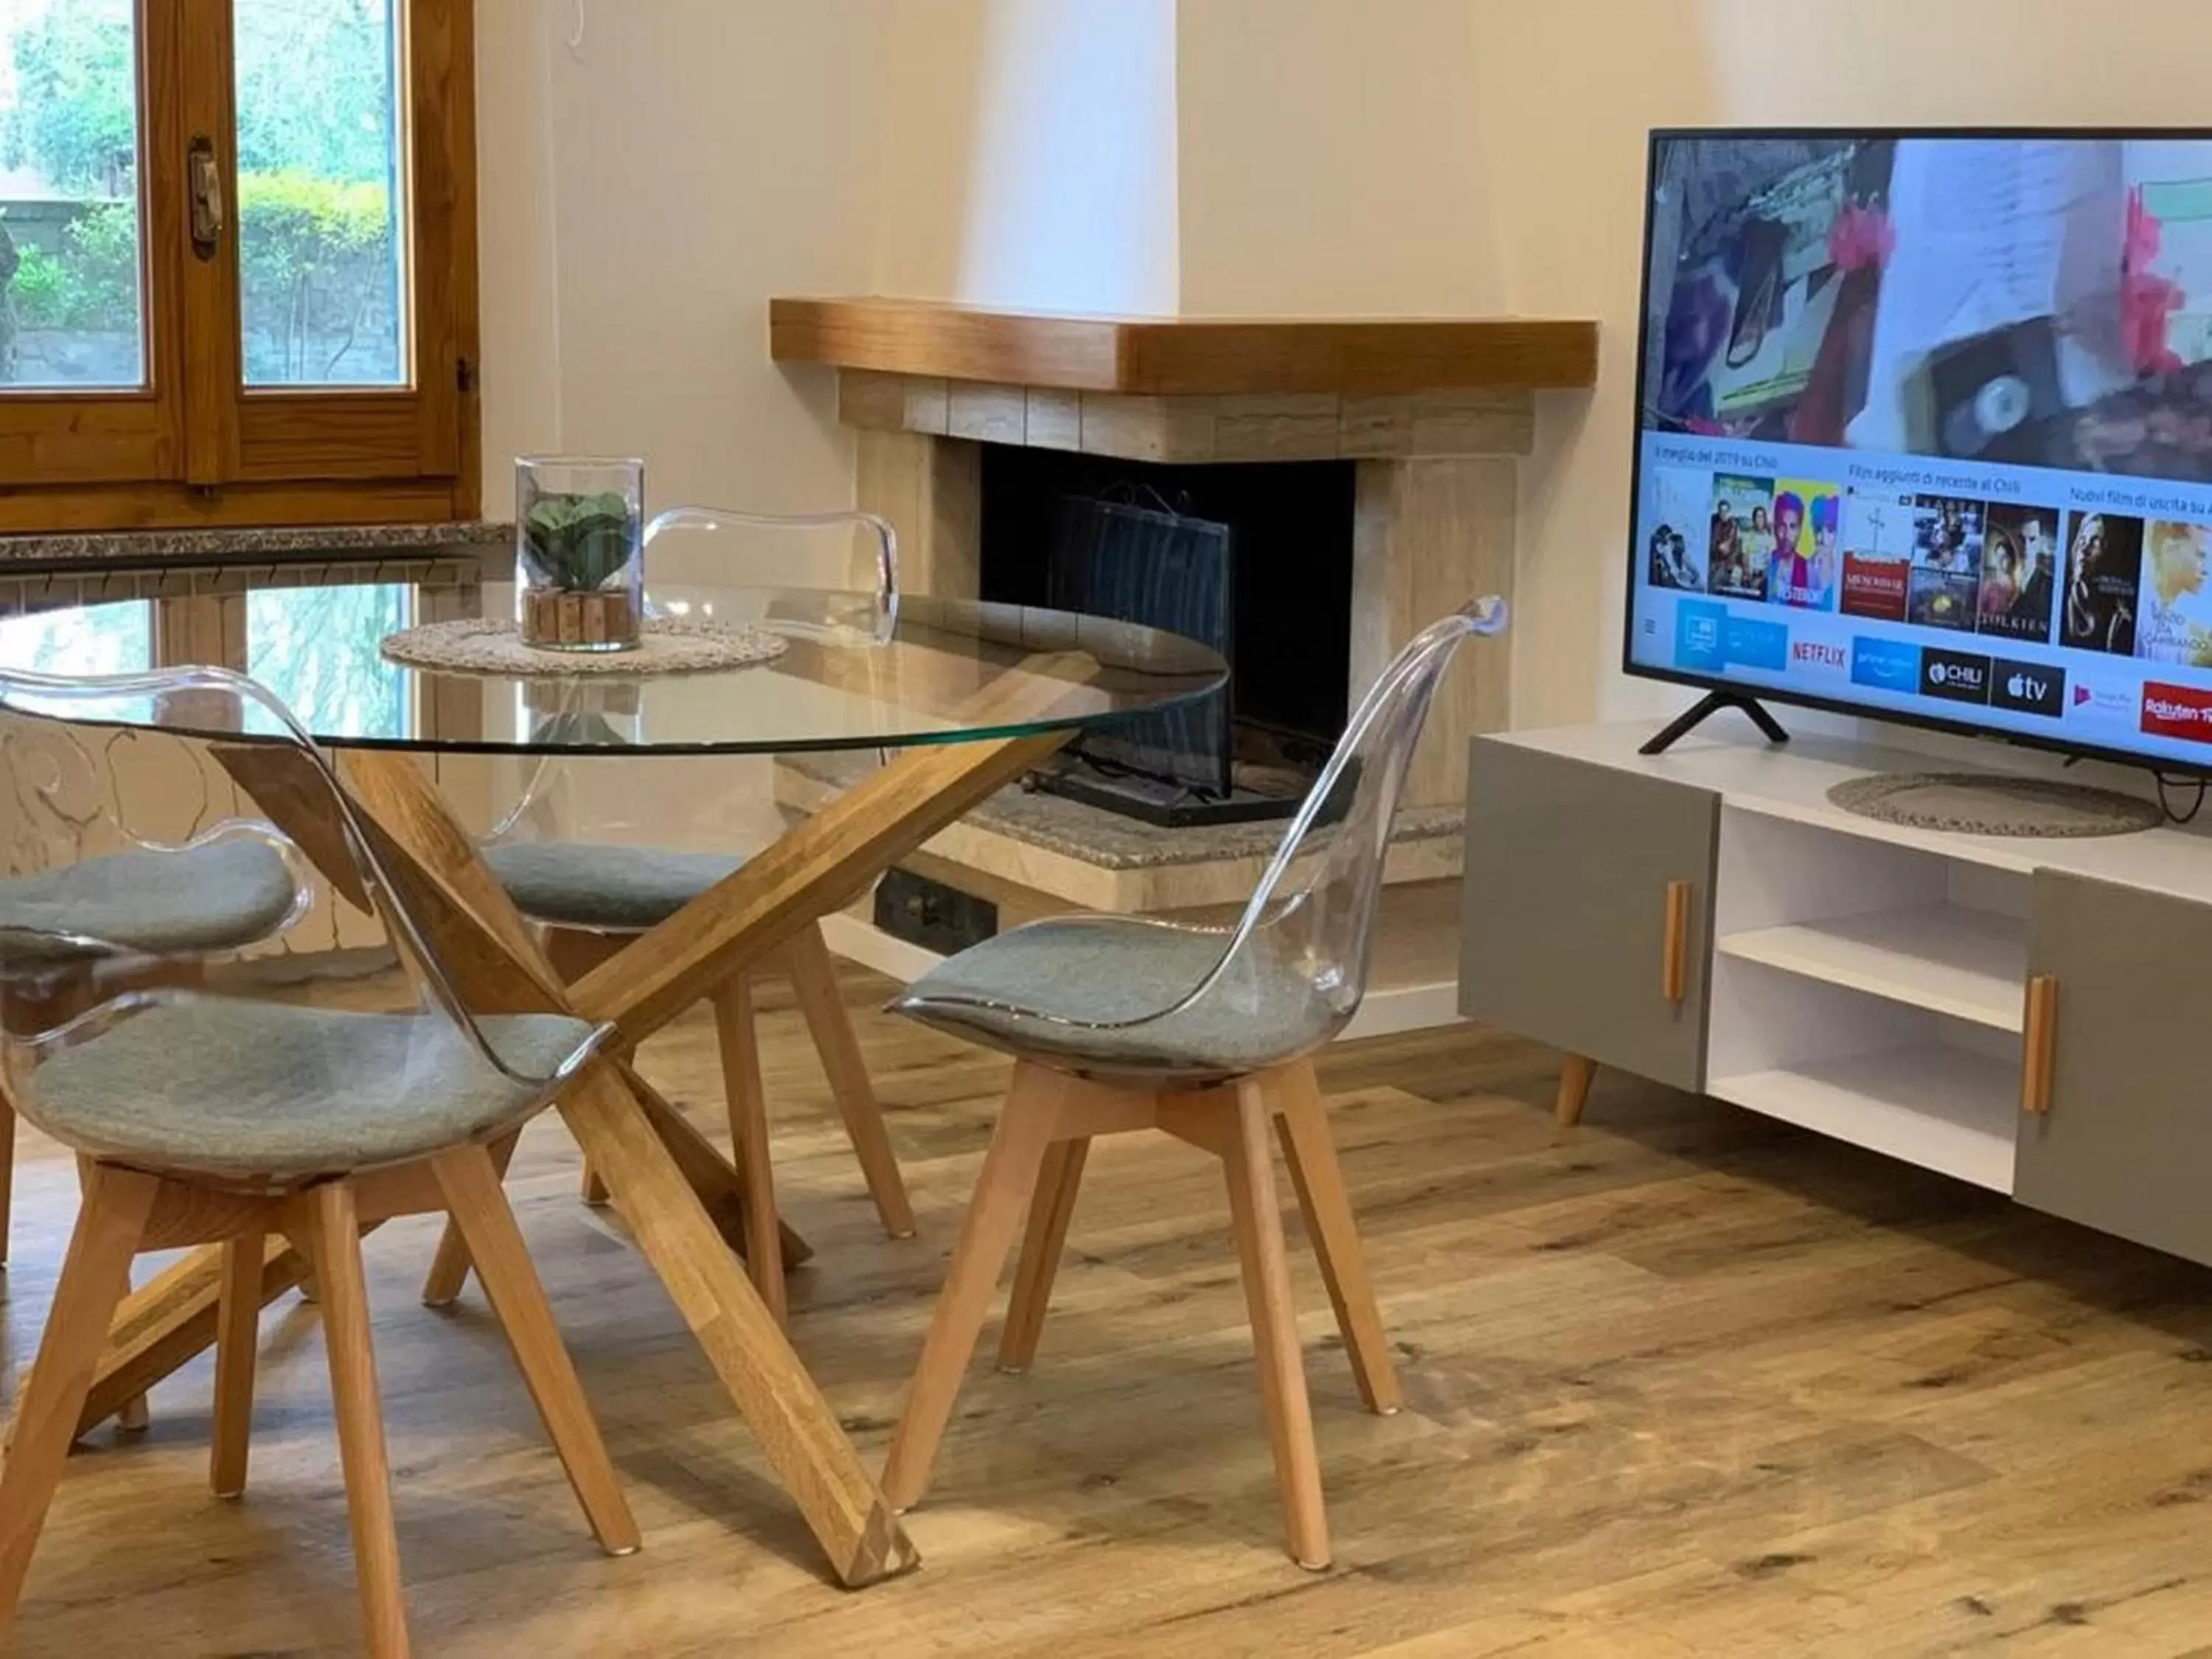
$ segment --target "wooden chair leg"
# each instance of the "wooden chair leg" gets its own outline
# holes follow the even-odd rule
[[[246,1483],[255,1383],[264,1243],[263,1234],[256,1232],[237,1236],[224,1244],[217,1327],[217,1346],[210,1471],[211,1489],[218,1498],[234,1498],[243,1494]]]
[[[3,1091],[0,1092],[0,1268],[4,1268],[8,1261],[12,1205],[12,1184],[16,1139],[16,1116]]]
[[[590,1207],[605,1207],[611,1201],[611,1194],[595,1167],[587,1159],[583,1165],[580,1192],[581,1200]]]
[[[354,1191],[349,1182],[336,1181],[314,1188],[303,1197],[305,1240],[321,1291],[326,1346],[368,1653],[372,1659],[406,1659],[410,1646],[390,1485],[389,1465],[380,1407]]]
[[[1276,1191],[1264,1085],[1249,1078],[1236,1085],[1232,1129],[1224,1161],[1231,1217],[1259,1363],[1260,1380],[1283,1506],[1290,1554],[1300,1566],[1317,1571],[1329,1565],[1330,1556],[1319,1469]]]
[[[119,1431],[131,1434],[143,1433],[150,1425],[150,1404],[145,1394],[140,1393],[125,1399],[117,1409],[113,1418]],[[82,1200],[89,1192],[94,1173],[99,1166],[90,1154],[78,1153],[76,1159]],[[130,1291],[126,1272],[125,1296]]]
[[[1047,1151],[1030,1208],[1027,1228],[1018,1264],[997,1360],[998,1370],[1007,1374],[1023,1374],[1033,1363],[1090,1146],[1089,1137],[1079,1137],[1053,1143]]]
[[[910,1509],[921,1497],[1004,1266],[1054,1135],[1060,1085],[1054,1074],[1025,1063],[1018,1066],[955,1245],[902,1419],[895,1431],[881,1485],[885,1497],[896,1511]]]
[[[1564,1061],[1555,1102],[1555,1113],[1558,1121],[1563,1126],[1572,1127],[1580,1121],[1596,1069],[1596,1061],[1580,1055],[1567,1055]]]
[[[639,1531],[503,1190],[498,1172],[485,1149],[471,1145],[440,1155],[432,1165],[451,1215],[462,1230],[494,1311],[507,1333],[520,1368],[594,1534],[608,1553],[625,1556],[639,1548]]]
[[[434,1308],[448,1307],[457,1301],[464,1291],[472,1266],[463,1231],[448,1217],[422,1293],[422,1304]],[[488,1152],[503,1181],[520,1134],[510,1134],[492,1145]]]
[[[16,1402],[12,1443],[0,1472],[0,1649],[4,1647],[30,1561],[63,1470],[116,1309],[127,1291],[130,1268],[160,1184],[154,1177],[103,1167],[92,1172],[58,1282],[42,1344]]]
[[[780,1326],[788,1322],[781,1235],[775,1203],[764,1089],[760,1073],[750,975],[732,975],[712,995],[735,1160],[742,1177],[749,1273],[762,1297]]]
[[[1364,1405],[1370,1411],[1388,1416],[1400,1410],[1402,1400],[1354,1214],[1350,1205],[1325,1108],[1310,1062],[1301,1062],[1273,1085],[1283,1150]]]
[[[903,1180],[852,1023],[837,982],[834,963],[818,924],[804,927],[784,946],[781,957],[819,1056],[885,1233],[894,1238],[912,1237],[916,1226]]]

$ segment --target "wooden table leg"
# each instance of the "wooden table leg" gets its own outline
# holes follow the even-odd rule
[[[625,1082],[643,1108],[650,1122],[729,1247],[744,1255],[750,1249],[742,1174],[698,1128],[628,1062],[620,1062]],[[778,1224],[784,1267],[787,1272],[805,1263],[814,1254],[810,1243],[780,1218]]]
[[[842,904],[899,858],[1059,748],[1066,734],[919,748],[827,805],[700,898],[567,988],[551,969],[530,929],[422,770],[407,756],[362,750],[345,755],[347,774],[386,878],[427,933],[462,997],[485,1012],[570,1012],[617,1023],[618,1045],[627,1049],[701,1000],[710,987],[766,958],[796,931]],[[913,1566],[919,1558],[817,1389],[726,1247],[664,1133],[633,1075],[605,1058],[592,1063],[557,1103],[564,1119],[828,1554],[839,1581],[857,1588]],[[94,1396],[120,1402],[213,1342],[221,1278],[220,1253],[189,1258],[132,1297],[95,1381]],[[359,890],[333,826],[328,793],[288,751],[246,744],[220,751],[231,776],[315,859],[337,861],[332,880]],[[264,1290],[296,1284],[307,1264],[272,1240]]]
[[[564,1096],[559,1108],[570,1129],[606,1182],[611,1198],[755,1434],[780,1480],[800,1506],[842,1583],[857,1589],[915,1565],[920,1558],[831,1411],[751,1284],[725,1246],[639,1103],[611,1069],[597,1065]]]

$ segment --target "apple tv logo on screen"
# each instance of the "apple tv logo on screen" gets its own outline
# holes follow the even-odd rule
[[[2055,719],[2062,717],[2065,705],[2065,670],[2046,665],[1997,659],[1993,664],[1990,701],[1993,707]]]

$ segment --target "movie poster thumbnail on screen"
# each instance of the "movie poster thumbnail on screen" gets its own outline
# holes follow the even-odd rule
[[[1645,429],[2212,483],[2212,194],[2205,187],[2203,141],[2179,137],[1887,137],[1663,134],[1656,138],[1642,406]]]

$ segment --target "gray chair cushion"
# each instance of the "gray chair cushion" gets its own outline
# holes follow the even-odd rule
[[[100,856],[34,875],[0,880],[0,932],[14,935],[0,951],[10,965],[69,960],[82,954],[64,945],[41,943],[24,936],[61,932],[131,948],[152,956],[191,955],[242,948],[275,932],[290,916],[298,892],[286,861],[267,842],[240,839],[173,851],[147,850]]]
[[[49,1058],[32,1072],[20,1104],[33,1121],[72,1148],[156,1170],[290,1178],[393,1164],[486,1134],[532,1107],[544,1091],[499,1073],[444,1017],[348,1012],[196,995],[168,1000]],[[524,1015],[483,1019],[485,1037],[514,1068],[532,1077],[550,1077],[584,1045],[594,1028],[565,1015]]]
[[[484,848],[484,860],[525,915],[539,921],[582,928],[640,930],[653,927],[742,866],[741,857],[584,842],[511,842]]]
[[[1170,1087],[1216,1080],[1282,1062],[1324,1041],[1336,1029],[1337,1015],[1308,977],[1270,952],[1263,939],[1205,998],[1174,1013],[1152,1018],[1193,990],[1222,957],[1226,935],[1102,915],[1040,921],[998,936],[941,963],[890,1005],[895,1011],[1010,1053],[1085,1076]],[[1100,1030],[1064,1021],[1098,1024],[1143,1019],[1143,1024]],[[962,999],[981,1000],[998,1006],[981,1008]]]

